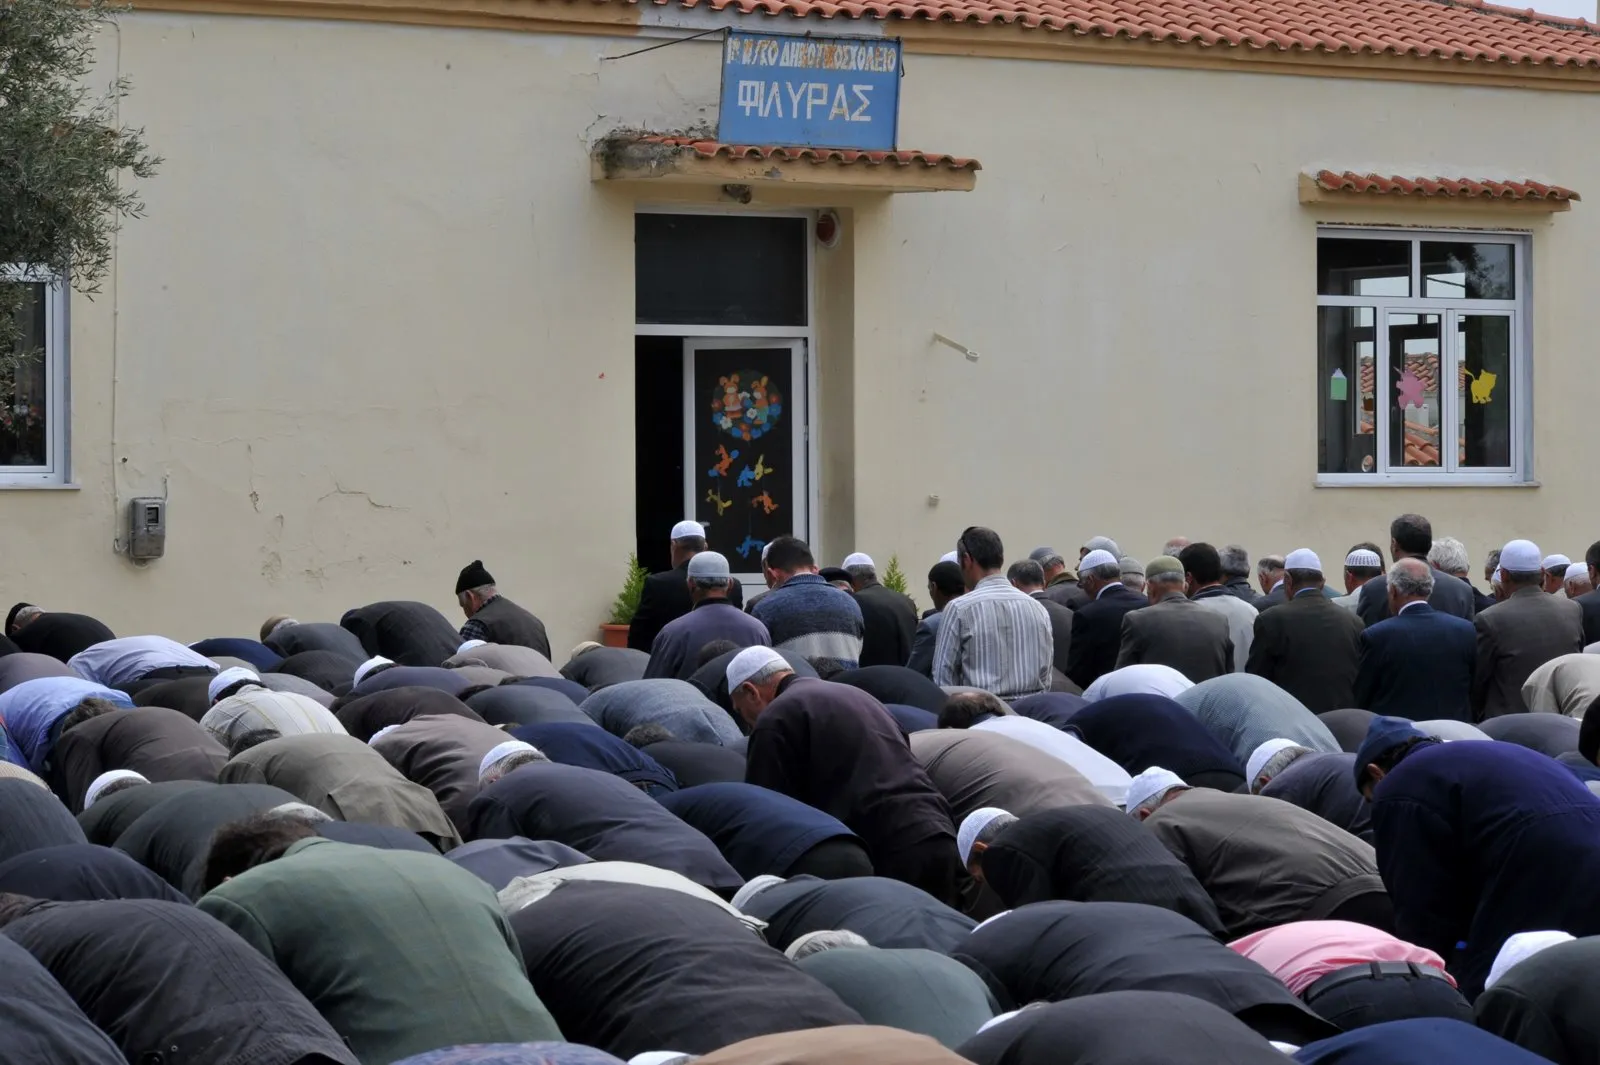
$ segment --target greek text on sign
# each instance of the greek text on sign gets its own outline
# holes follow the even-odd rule
[[[899,40],[848,38],[801,37],[732,31],[725,44],[718,137],[724,142],[884,150],[895,149],[901,52]]]

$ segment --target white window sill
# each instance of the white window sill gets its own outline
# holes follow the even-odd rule
[[[1528,489],[1542,487],[1536,479],[1514,479],[1501,474],[1439,474],[1401,475],[1352,475],[1320,474],[1315,477],[1314,488],[1410,489],[1419,488],[1487,488]]]
[[[82,485],[74,482],[68,483],[39,481],[35,482],[20,481],[10,482],[0,480],[0,491],[81,491]]]

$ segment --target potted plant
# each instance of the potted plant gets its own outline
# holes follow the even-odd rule
[[[900,566],[897,555],[893,555],[890,559],[887,569],[882,578],[882,583],[885,587],[908,597],[915,603],[915,598],[910,595],[906,576]]]
[[[630,554],[628,560],[628,571],[623,585],[612,605],[609,623],[601,624],[601,644],[607,647],[627,647],[629,626],[638,609],[645,581],[650,574],[639,563],[636,555]]]

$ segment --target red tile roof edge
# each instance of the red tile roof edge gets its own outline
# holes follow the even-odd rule
[[[1400,175],[1363,174],[1352,171],[1338,172],[1324,169],[1313,175],[1318,187],[1326,191],[1384,195],[1414,195],[1426,197],[1448,197],[1468,199],[1541,200],[1560,202],[1581,200],[1580,194],[1571,189],[1529,180],[1507,181],[1480,179],[1429,177],[1408,177]]]
[[[853,166],[876,166],[886,164],[975,171],[983,169],[977,159],[913,150],[875,151],[776,145],[749,145],[731,144],[699,138],[658,135],[639,135],[621,139],[684,150],[704,159],[723,157],[736,160],[749,158]]]

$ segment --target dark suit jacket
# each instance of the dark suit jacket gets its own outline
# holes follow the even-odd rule
[[[1477,656],[1471,699],[1474,721],[1527,711],[1520,689],[1534,670],[1555,657],[1583,650],[1583,611],[1577,602],[1543,592],[1540,588],[1523,588],[1476,618]]]
[[[879,583],[872,583],[858,590],[854,596],[863,616],[864,638],[858,664],[863,667],[877,665],[905,666],[910,658],[918,618],[915,604],[906,596]]]
[[[1078,582],[1063,575],[1058,577],[1047,586],[1043,593],[1045,599],[1059,604],[1075,611],[1091,601]]]
[[[673,569],[647,577],[642,590],[639,605],[629,626],[628,647],[649,654],[656,636],[666,624],[688,613],[693,605],[687,586],[687,561]],[[737,580],[730,585],[728,600],[735,607],[744,608],[742,589]]]
[[[1275,682],[1316,714],[1352,706],[1354,687],[1359,665],[1361,620],[1317,591],[1307,590],[1277,609],[1262,612],[1256,620],[1247,671]]]
[[[1259,612],[1267,610],[1268,608],[1284,604],[1287,600],[1285,585],[1281,583],[1269,593],[1256,598],[1253,603]]]
[[[1379,714],[1421,721],[1444,719],[1471,721],[1471,693],[1476,653],[1476,632],[1471,622],[1436,611],[1424,602],[1366,629],[1360,636],[1361,655],[1353,705]]]
[[[1097,600],[1078,609],[1074,616],[1074,632],[1069,652],[1067,676],[1082,689],[1086,689],[1099,677],[1114,670],[1120,648],[1123,619],[1129,612],[1147,607],[1149,601],[1118,583],[1104,589]]]
[[[1576,600],[1582,611],[1585,645],[1596,642],[1600,642],[1600,589],[1581,596]]]
[[[389,658],[400,665],[437,667],[454,655],[461,642],[457,630],[432,606],[416,602],[386,601],[351,610],[342,617],[340,625],[358,638],[367,654]]]
[[[1476,591],[1465,581],[1430,566],[1435,582],[1434,590],[1427,603],[1438,612],[1470,620],[1477,615]],[[1387,576],[1381,574],[1363,585],[1357,605],[1357,613],[1365,625],[1370,626],[1390,617],[1387,596]]]
[[[1224,616],[1189,600],[1180,593],[1176,593],[1147,609],[1127,614],[1123,620],[1117,668],[1138,664],[1165,665],[1177,670],[1195,684],[1232,672],[1234,655],[1228,621]]]
[[[1074,611],[1061,603],[1048,597],[1047,590],[1033,593],[1032,597],[1044,607],[1050,619],[1053,646],[1052,659],[1053,668],[1064,675],[1069,665],[1072,628],[1074,619]]]

